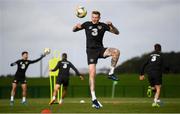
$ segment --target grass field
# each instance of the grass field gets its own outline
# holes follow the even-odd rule
[[[163,98],[163,105],[159,108],[155,108],[151,107],[152,99],[153,98],[113,98],[115,99],[107,98],[99,98],[99,102],[100,100],[103,105],[103,108],[99,109],[98,110],[91,107],[91,103],[89,98],[67,98],[62,106],[60,106],[57,104],[52,105],[51,107],[48,105],[49,99],[28,99],[28,103],[27,105],[23,105],[20,103],[20,99],[16,100],[14,106],[10,106],[9,104],[9,100],[1,100],[0,107],[0,113],[39,113],[44,109],[52,109],[50,110],[54,113],[180,113],[180,98]],[[80,100],[83,100],[81,99],[85,100],[85,103],[84,104],[80,104]]]

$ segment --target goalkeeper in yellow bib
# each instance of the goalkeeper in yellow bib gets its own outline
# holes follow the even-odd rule
[[[99,22],[100,18],[100,12],[98,11],[93,11],[91,17],[91,21],[84,22],[83,24],[78,24],[73,27],[73,32],[79,31],[80,30],[85,29],[86,37],[86,50],[88,62],[89,68],[89,78],[90,88],[92,99],[93,106],[97,109],[98,109],[102,106],[98,100],[96,99],[95,92],[95,83],[96,69],[96,65],[99,58],[103,58],[112,57],[111,62],[111,67],[110,71],[108,75],[108,78],[116,81],[119,79],[114,75],[114,70],[118,61],[120,55],[120,51],[118,49],[114,48],[104,48],[103,43],[104,32],[108,31],[114,34],[118,35],[119,33],[118,29],[110,22],[105,23],[101,22]]]
[[[84,80],[84,78],[75,67],[71,62],[67,60],[67,55],[68,54],[64,53],[62,55],[62,60],[58,62],[55,68],[54,69],[50,69],[50,72],[53,72],[59,69],[59,73],[57,78],[56,83],[54,90],[52,99],[49,104],[51,105],[52,104],[55,102],[57,93],[61,85],[63,84],[63,89],[64,87],[62,94],[61,92],[62,96],[62,99],[60,99],[59,104],[62,104],[63,102],[63,100],[67,92],[67,88],[69,84],[69,78],[70,74],[69,72],[71,67],[74,71],[75,71],[76,75],[80,77],[81,80]]]

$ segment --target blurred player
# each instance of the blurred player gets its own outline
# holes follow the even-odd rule
[[[22,91],[22,104],[26,104],[27,84],[26,77],[25,73],[26,75],[26,71],[29,65],[35,63],[39,61],[44,57],[45,57],[45,53],[44,55],[41,55],[41,57],[35,60],[28,60],[28,53],[29,52],[25,51],[23,52],[22,53],[22,59],[19,60],[15,62],[10,64],[10,66],[12,66],[17,65],[17,69],[14,79],[12,83],[12,88],[11,92],[10,105],[13,105],[14,103],[14,98],[16,91],[16,90],[18,83],[21,83]]]
[[[120,51],[118,49],[114,48],[104,48],[103,43],[103,37],[105,32],[108,31],[110,32],[118,35],[119,33],[118,29],[110,22],[105,23],[101,22],[99,22],[100,18],[100,12],[98,11],[92,11],[91,20],[91,21],[84,22],[83,24],[78,24],[73,27],[73,32],[79,31],[80,30],[85,29],[86,37],[86,49],[87,57],[89,68],[89,77],[90,89],[92,98],[92,102],[94,106],[95,104],[95,108],[99,109],[101,107],[99,101],[97,101],[95,93],[95,83],[96,69],[96,65],[98,61],[99,58],[103,58],[112,57],[111,62],[111,68],[109,73],[108,76],[109,79],[116,80],[117,82],[118,78],[114,75],[114,70],[118,61],[120,55]]]
[[[142,80],[144,80],[145,79],[144,74],[145,69],[146,65],[147,67],[148,80],[151,86],[151,89],[155,92],[154,99],[154,103],[151,105],[154,107],[160,107],[160,93],[162,82],[162,74],[163,64],[163,60],[161,52],[161,45],[159,44],[155,44],[154,47],[154,52],[150,54],[150,55],[142,66],[139,79]]]
[[[58,62],[58,63],[54,69],[50,69],[51,72],[58,70],[60,71],[58,75],[58,79],[57,77],[55,88],[54,87],[53,97],[49,104],[51,105],[52,104],[55,102],[57,93],[61,85],[62,84],[63,84],[63,88],[62,99],[60,99],[59,104],[62,104],[63,102],[63,100],[67,92],[67,88],[69,84],[69,82],[70,68],[71,68],[75,71],[76,75],[80,76],[80,79],[83,80],[84,80],[84,78],[75,67],[72,63],[67,60],[67,55],[68,54],[64,53],[62,55],[62,60]]]

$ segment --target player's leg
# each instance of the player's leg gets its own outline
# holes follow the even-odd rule
[[[155,85],[156,92],[154,98],[154,102],[157,103],[160,97],[160,95],[161,85]]]
[[[162,80],[162,75],[160,73],[156,72],[153,76],[154,81],[153,79],[154,86],[156,91],[154,97],[154,103],[151,105],[154,107],[160,107],[160,95]]]
[[[111,66],[109,74],[109,78],[113,80],[118,80],[116,76],[114,76],[114,70],[116,66],[119,59],[120,53],[120,51],[118,49],[114,48],[107,48],[104,53],[103,56],[106,57],[110,57],[108,56],[112,57],[111,62]]]
[[[14,98],[16,91],[17,85],[16,80],[13,81],[16,81],[12,83],[11,98],[10,99],[10,105],[13,105],[14,103]]]
[[[67,95],[67,89],[68,87],[67,86],[63,86],[63,90],[62,97],[59,102],[59,104],[62,104],[66,95]]]
[[[53,92],[53,96],[52,99],[49,104],[51,105],[52,104],[55,102],[57,93],[60,87],[60,84],[56,84]]]
[[[90,88],[92,99],[92,101],[96,99],[95,92],[95,83],[96,69],[96,64],[90,64],[89,67],[89,82]]]
[[[95,94],[95,83],[96,69],[96,64],[89,64],[89,78],[90,90],[92,98],[93,107],[94,107],[98,109],[102,106],[99,101],[98,102]]]
[[[161,85],[155,85],[156,92],[154,96],[154,103],[151,105],[154,107],[160,107],[160,98],[159,100],[160,96]]]
[[[27,92],[27,84],[26,83],[22,83],[21,85],[22,89],[22,104],[26,104],[26,100]]]

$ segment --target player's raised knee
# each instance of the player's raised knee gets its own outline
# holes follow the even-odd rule
[[[118,55],[120,54],[120,50],[119,49],[115,49],[114,52],[117,56]]]

